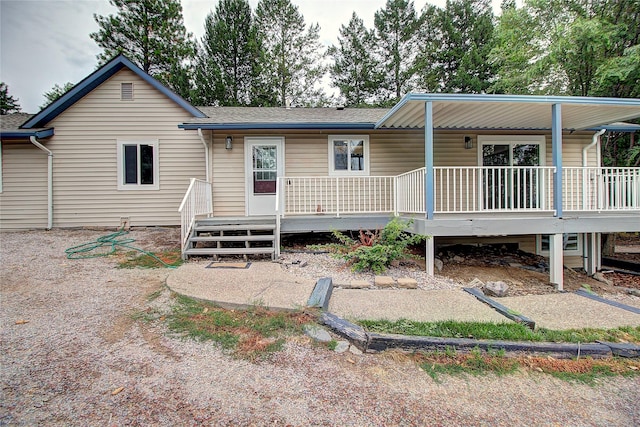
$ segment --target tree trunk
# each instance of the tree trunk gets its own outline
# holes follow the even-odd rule
[[[607,234],[602,233],[602,255],[611,257],[615,255],[616,234],[613,233]]]

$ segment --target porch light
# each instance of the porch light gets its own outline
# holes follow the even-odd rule
[[[473,140],[471,136],[464,136],[464,148],[467,149],[472,149],[473,147]]]
[[[232,136],[228,136],[226,137],[225,148],[227,150],[231,150],[232,148],[232,144],[233,140]]]

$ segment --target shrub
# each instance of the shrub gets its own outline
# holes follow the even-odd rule
[[[412,224],[412,221],[403,221],[395,217],[382,229],[374,232],[360,230],[358,240],[352,239],[342,233],[334,231],[334,235],[342,244],[335,256],[347,261],[354,271],[361,271],[370,269],[377,274],[383,273],[393,261],[414,256],[408,250],[408,246],[420,243],[428,237],[416,234],[410,234],[404,231]]]

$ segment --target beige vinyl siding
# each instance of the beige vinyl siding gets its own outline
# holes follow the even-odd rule
[[[245,168],[244,145],[244,138],[242,134],[232,133],[224,133],[215,131],[212,136],[212,160],[210,164],[212,165],[212,175],[213,207],[215,216],[245,216]],[[225,149],[225,140],[227,135],[233,136],[233,147],[230,151]]]
[[[205,175],[204,149],[196,132],[178,129],[177,125],[192,116],[129,70],[122,70],[70,107],[48,125],[55,127],[55,135],[47,146],[54,154],[54,227],[84,226],[119,226],[121,217],[128,217],[131,226],[162,225],[178,225],[180,220],[177,210],[192,177],[204,179]],[[159,190],[118,190],[117,161],[117,144],[119,140],[136,141],[159,141]],[[120,82],[133,82],[134,99],[130,101],[120,101]]]
[[[15,230],[46,227],[48,218],[47,195],[47,154],[29,142],[13,143],[2,140],[2,191],[0,195],[0,230]]]

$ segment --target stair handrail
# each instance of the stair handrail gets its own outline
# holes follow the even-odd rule
[[[196,216],[201,215],[210,215],[213,211],[212,204],[211,183],[197,178],[191,178],[189,187],[188,188],[178,210],[181,217],[181,246],[183,253],[186,248],[192,230],[195,223]]]

